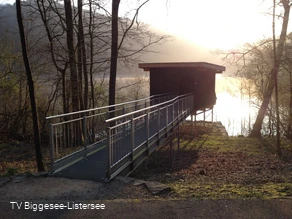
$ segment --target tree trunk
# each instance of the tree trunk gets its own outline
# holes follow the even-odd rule
[[[95,108],[95,97],[94,93],[95,93],[93,77],[93,60],[94,52],[93,33],[93,24],[92,7],[92,1],[89,1],[89,14],[90,12],[89,21],[89,28],[90,46],[90,67],[89,71],[90,77],[91,95],[91,99],[92,103],[91,107],[94,108]]]
[[[80,36],[78,33],[78,47],[77,51],[78,55],[77,54],[78,70],[78,79],[79,77],[78,84],[78,88],[80,92],[78,92],[79,103],[80,105],[80,110],[84,110],[84,106],[83,93],[83,79],[82,74],[83,76],[82,65],[82,51],[80,42],[81,42]]]
[[[112,30],[111,49],[111,56],[110,75],[109,94],[109,105],[114,105],[115,103],[115,99],[116,79],[117,64],[118,54],[118,12],[119,8],[120,0],[113,0],[112,3]],[[116,108],[112,107],[109,109],[111,113],[109,115],[110,118],[114,117],[114,111],[115,109]]]
[[[278,78],[276,75],[275,80],[275,93],[276,111],[276,125],[277,149],[278,156],[281,156],[282,154],[281,147],[280,130],[280,122],[279,105],[278,87]],[[275,14],[276,4],[276,0],[273,0],[273,44],[274,58],[274,62],[276,66],[277,62],[281,63],[280,62],[280,59],[278,62],[276,51],[276,46],[275,29]]]
[[[34,135],[35,147],[36,159],[38,171],[40,172],[45,170],[44,167],[42,158],[41,147],[40,136],[39,131],[38,120],[37,109],[35,100],[34,87],[34,83],[33,81],[30,67],[26,48],[26,43],[23,24],[22,20],[21,7],[21,2],[20,0],[16,0],[16,7],[18,24],[22,49],[23,59],[25,66],[26,74],[29,88],[29,92],[31,105],[32,114],[33,122]]]
[[[92,5],[92,1],[89,1],[89,14],[90,12],[89,19],[89,29],[90,47],[90,64],[89,69],[90,83],[91,91],[90,89],[91,102],[91,106],[89,102],[89,105],[93,108],[95,108],[95,92],[93,74],[93,64],[94,52],[93,33],[93,20]],[[95,140],[95,117],[92,117],[91,128],[91,133],[92,133],[91,137],[91,141],[94,142]],[[93,116],[95,114],[93,110],[92,113]]]
[[[84,35],[83,20],[83,15],[82,17],[83,9],[83,0],[78,0],[78,13],[79,19],[78,23],[79,43],[79,47],[81,50],[81,61],[83,70],[84,86],[84,91],[83,104],[84,109],[87,109],[88,107],[88,98],[89,94],[88,83],[88,78],[87,63],[85,45]]]
[[[287,135],[290,140],[292,139],[292,132],[291,134],[292,130],[292,75],[291,71],[289,72],[290,76],[289,74],[290,80],[290,93],[289,108],[289,121]]]
[[[260,108],[255,122],[253,126],[253,128],[250,134],[250,137],[255,137],[260,138],[261,136],[261,131],[263,119],[264,119],[267,108],[272,95],[275,84],[275,81],[277,77],[280,65],[280,61],[283,53],[285,40],[287,32],[287,28],[288,26],[290,9],[289,0],[282,0],[281,3],[283,4],[284,10],[284,14],[281,33],[279,41],[277,47],[277,51],[276,55],[277,59],[271,71],[270,76],[269,83],[265,92],[262,104]]]
[[[70,76],[71,86],[71,97],[72,111],[77,111],[80,109],[79,106],[79,100],[78,95],[79,91],[78,80],[78,76],[76,66],[76,61],[74,45],[73,26],[73,18],[72,13],[71,0],[64,0],[65,12],[67,28],[66,27],[67,41],[67,46],[69,57]]]

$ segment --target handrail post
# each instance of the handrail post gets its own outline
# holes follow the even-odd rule
[[[183,104],[184,102],[184,111],[186,115],[187,112],[187,97],[184,97]]]
[[[166,108],[166,129],[167,131],[168,123],[168,112],[169,104]]]
[[[132,143],[131,147],[132,146],[131,150],[132,150],[131,154],[131,158],[132,162],[134,160],[134,156],[135,142],[135,127],[134,120],[132,117],[131,122],[131,136],[132,134],[131,139],[131,145]]]
[[[112,143],[111,132],[111,128],[109,127],[107,128],[108,148],[107,146],[108,152],[108,159],[107,174],[107,180],[109,181],[111,178],[111,173],[112,157]]]
[[[150,113],[147,113],[146,116],[146,135],[147,141],[146,139],[147,153],[148,157],[150,155],[149,150],[149,134],[150,136],[149,129],[149,120],[150,118],[149,117]]]
[[[138,105],[136,101],[135,103],[135,111],[139,110],[138,109]]]
[[[178,124],[178,131],[177,129],[178,135],[177,139],[178,145],[178,159],[180,156],[180,124]]]
[[[50,146],[50,170],[52,174],[54,171],[54,133],[53,135],[54,128],[53,124],[50,124],[49,140]]]
[[[180,120],[181,116],[181,110],[182,108],[181,99],[179,99],[178,104],[179,105],[178,108],[178,120]]]
[[[123,107],[122,112],[123,116],[125,113],[125,107]],[[123,119],[123,121],[124,121],[124,120]]]
[[[172,106],[172,131],[174,131],[174,120],[175,116],[174,118],[175,110],[175,106],[176,102],[174,102]]]
[[[160,138],[160,108],[158,108],[158,114],[157,112],[158,119],[157,117],[158,122],[157,120],[158,123],[157,125],[158,127],[158,141]]]
[[[211,117],[211,121],[213,124],[214,116],[214,110],[213,112],[214,107],[212,105],[212,109],[211,113],[212,112]]]
[[[180,114],[181,102],[179,99],[178,101],[177,104],[178,102],[177,111],[177,116],[179,122],[180,119]]]
[[[204,121],[203,122],[205,128],[206,113],[205,109],[205,107],[204,110],[204,114],[203,112]]]
[[[184,117],[185,111],[185,102],[186,98],[184,97],[182,100],[182,114],[183,116],[181,117]]]
[[[84,148],[86,149],[88,145],[87,130],[87,119],[85,115],[83,118],[83,130],[84,144]]]

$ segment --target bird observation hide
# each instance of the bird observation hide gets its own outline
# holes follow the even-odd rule
[[[216,104],[215,82],[216,78],[216,74],[224,72],[226,67],[222,66],[204,62],[179,62],[175,63],[171,63],[140,63],[138,68],[142,68],[146,71],[150,71],[150,95],[153,95],[171,93],[181,95],[190,93],[194,93],[194,109],[199,109],[212,107]]]

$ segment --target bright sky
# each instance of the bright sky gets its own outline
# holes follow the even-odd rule
[[[261,39],[265,36],[271,36],[271,31],[272,17],[264,13],[269,11],[270,4],[272,4],[272,0],[246,0],[242,1],[238,0],[210,0],[206,1],[198,0],[153,0],[148,3],[140,17],[149,23],[172,33],[180,35],[187,39],[210,49],[218,48],[225,49],[233,48],[246,42],[253,42],[258,39]]]
[[[141,9],[139,17],[142,20],[157,28],[167,31],[171,34],[177,35],[208,49],[233,49],[247,42],[254,42],[265,37],[271,36],[272,17],[265,13],[271,12],[272,0],[210,0],[206,1],[198,0],[151,0]],[[120,14],[132,7],[133,9],[143,2],[142,0],[121,0],[120,10]],[[13,4],[14,0],[0,0],[0,3],[8,2]],[[102,0],[110,6],[110,0]],[[277,23],[277,28],[281,28],[281,23]]]

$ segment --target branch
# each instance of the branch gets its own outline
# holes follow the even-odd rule
[[[130,26],[126,29],[123,35],[120,43],[118,47],[118,51],[120,49],[126,36],[128,32],[132,27],[135,21],[137,16],[138,16],[139,11],[143,5],[144,6],[148,1],[149,3],[149,0],[147,0],[141,4],[136,10],[136,12],[133,18],[132,19]]]

